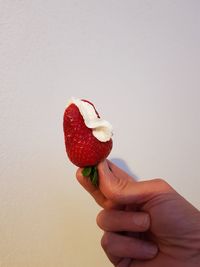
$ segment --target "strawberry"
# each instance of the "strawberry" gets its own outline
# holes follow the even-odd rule
[[[79,167],[83,168],[82,172],[84,176],[88,176],[93,184],[96,186],[98,185],[98,179],[97,164],[108,156],[112,148],[112,139],[108,137],[104,141],[98,139],[102,139],[94,136],[94,130],[101,130],[103,129],[101,125],[102,121],[105,123],[105,121],[101,119],[93,104],[87,100],[75,100],[67,107],[64,113],[63,124],[66,151],[69,158],[72,163]],[[86,117],[89,113],[84,116],[84,114],[79,106],[85,105],[91,111],[93,115],[92,120],[91,117],[89,123],[87,119],[90,117]],[[91,127],[91,123],[97,123],[97,129]]]

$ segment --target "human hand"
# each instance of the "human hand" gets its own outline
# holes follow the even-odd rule
[[[148,181],[136,182],[133,178],[109,161],[106,160],[98,165],[99,177],[99,188],[94,187],[81,173],[81,168],[77,172],[77,179],[88,192],[93,196],[97,203],[105,209],[97,216],[97,223],[105,232],[102,241],[102,245],[108,257],[115,266],[120,267],[170,267],[187,267],[200,266],[200,212],[189,203],[182,197],[169,185],[164,181],[160,179],[156,179]],[[155,242],[157,249],[153,245],[149,242]]]

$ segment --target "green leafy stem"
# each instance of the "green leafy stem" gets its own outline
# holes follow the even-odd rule
[[[83,176],[88,177],[92,184],[96,187],[98,187],[98,171],[97,166],[87,166],[89,167],[85,167],[82,171]]]

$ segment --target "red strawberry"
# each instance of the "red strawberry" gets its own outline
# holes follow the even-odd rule
[[[71,162],[77,166],[83,168],[83,175],[89,176],[93,184],[97,186],[97,175],[98,177],[96,165],[101,161],[105,159],[109,154],[112,148],[112,139],[103,142],[97,139],[93,134],[93,129],[86,126],[84,119],[77,105],[72,102],[66,109],[64,113],[63,125],[64,131],[66,151]],[[98,118],[100,118],[93,104],[86,100],[81,100],[93,106],[95,112]]]

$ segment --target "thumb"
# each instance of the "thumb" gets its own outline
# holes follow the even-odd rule
[[[141,204],[147,201],[159,193],[168,192],[174,190],[164,180],[160,179],[153,179],[153,180],[137,182],[133,179],[126,173],[118,167],[112,163],[106,160],[98,164],[99,180],[99,188],[106,198],[111,200],[118,204],[131,204],[135,203],[137,204]]]

